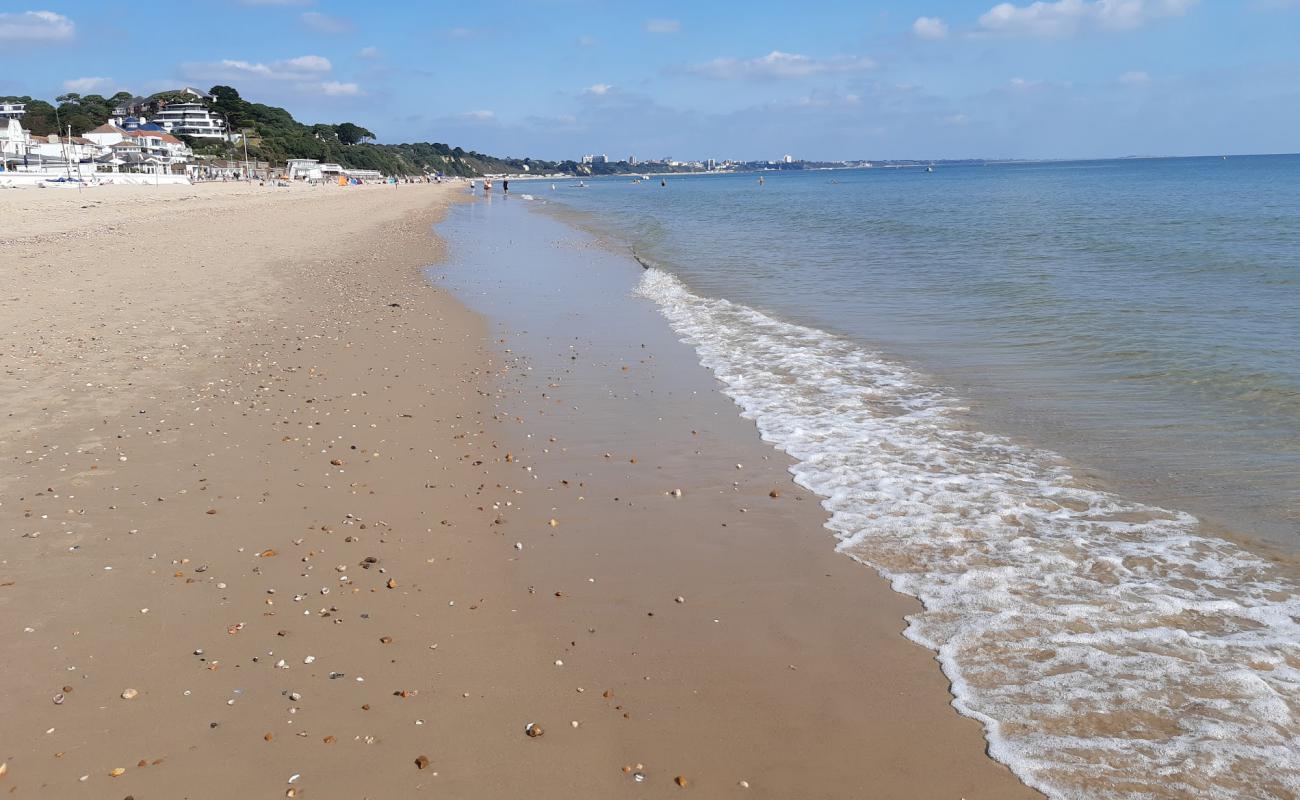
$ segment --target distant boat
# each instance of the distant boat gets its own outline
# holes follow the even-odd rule
[[[930,166],[927,166],[925,171],[928,173],[933,173],[934,169],[932,165],[928,165]]]

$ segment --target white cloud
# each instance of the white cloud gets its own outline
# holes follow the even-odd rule
[[[318,81],[333,69],[329,59],[316,55],[305,55],[268,63],[229,59],[225,59],[218,62],[188,63],[182,65],[182,73],[187,79],[199,81],[217,80],[230,81],[257,79],[276,81]]]
[[[866,56],[841,56],[819,59],[803,55],[774,51],[764,56],[750,59],[720,58],[689,68],[691,73],[718,79],[765,79],[796,78],[824,74],[839,74],[870,71],[876,67],[876,63]]]
[[[1007,2],[996,5],[980,17],[978,34],[1001,36],[1012,38],[1065,38],[1090,29],[1117,31],[1134,30],[1155,19],[1183,16],[1197,0],[1038,0],[1028,5],[1020,6]]]
[[[602,96],[606,95],[612,91],[614,87],[612,85],[601,83],[596,83],[583,90],[583,93],[591,95]]]
[[[362,93],[360,87],[354,82],[327,81],[320,83],[319,88],[321,93],[327,96],[357,96]]]
[[[919,38],[930,40],[937,40],[947,38],[949,31],[948,25],[939,17],[922,17],[916,19],[912,27],[913,34]]]
[[[75,33],[75,24],[67,17],[51,11],[26,11],[22,12],[0,12],[0,42],[51,42],[66,41],[72,39]]]
[[[1018,77],[1014,77],[1009,82],[1012,88],[1018,90],[1029,90],[1044,86],[1044,81],[1040,80],[1031,80]]]
[[[329,72],[332,68],[331,62],[324,57],[315,55],[305,55],[280,62],[276,62],[271,66],[291,70],[300,70],[310,72]]]
[[[813,93],[797,100],[794,105],[803,108],[828,109],[857,106],[861,103],[861,96],[855,93],[840,94],[835,92],[814,91]]]
[[[671,34],[680,32],[681,28],[681,24],[678,20],[672,19],[657,18],[648,20],[644,23],[644,28],[647,32],[655,34]]]
[[[381,57],[381,52],[376,46],[369,46],[361,48],[357,53],[357,56],[364,59],[375,59]]]
[[[1147,72],[1138,70],[1126,72],[1119,77],[1120,82],[1127,85],[1144,85],[1150,83],[1151,77]]]
[[[113,79],[106,77],[83,77],[65,80],[62,85],[66,91],[84,94],[103,93],[114,85]]]
[[[475,110],[462,113],[460,116],[462,119],[480,122],[487,122],[495,120],[496,116],[494,112],[489,110]]]
[[[300,21],[307,27],[318,32],[330,34],[339,34],[353,30],[353,24],[348,20],[318,12],[312,11],[299,14]]]

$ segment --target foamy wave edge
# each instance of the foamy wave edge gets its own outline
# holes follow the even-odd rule
[[[653,302],[767,441],[796,459],[791,469],[797,483],[820,495],[840,551],[882,573],[896,591],[919,598],[925,610],[907,618],[907,637],[933,650],[952,685],[955,708],[984,724],[990,755],[1009,766],[1027,784],[1057,798],[1300,797],[1300,591],[1268,562],[1227,541],[1200,534],[1192,516],[1144,505],[1078,485],[1059,457],[960,426],[961,406],[910,370],[827,332],[778,320],[741,304],[698,296],[665,270],[647,268],[635,292]]]

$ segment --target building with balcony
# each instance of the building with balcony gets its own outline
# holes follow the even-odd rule
[[[193,102],[175,102],[163,106],[150,118],[150,122],[160,127],[170,134],[183,135],[199,138],[208,138],[225,139],[227,135],[225,120],[211,111],[201,103]]]

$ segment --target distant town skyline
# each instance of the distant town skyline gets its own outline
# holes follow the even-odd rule
[[[759,0],[739,6],[679,2],[509,1],[443,8],[403,1],[358,10],[340,0],[209,0],[200,4],[108,4],[71,0],[0,10],[0,95],[110,94],[229,84],[251,101],[283,106],[304,122],[355,121],[376,132],[380,142],[439,141],[495,155],[578,160],[585,154],[644,154],[648,158],[779,160],[787,153],[812,161],[869,159],[1064,158],[1296,151],[1300,116],[1300,0],[1246,0],[1234,4],[1191,0],[1048,0],[1031,3],[894,2],[811,2],[790,13],[788,4]]]

